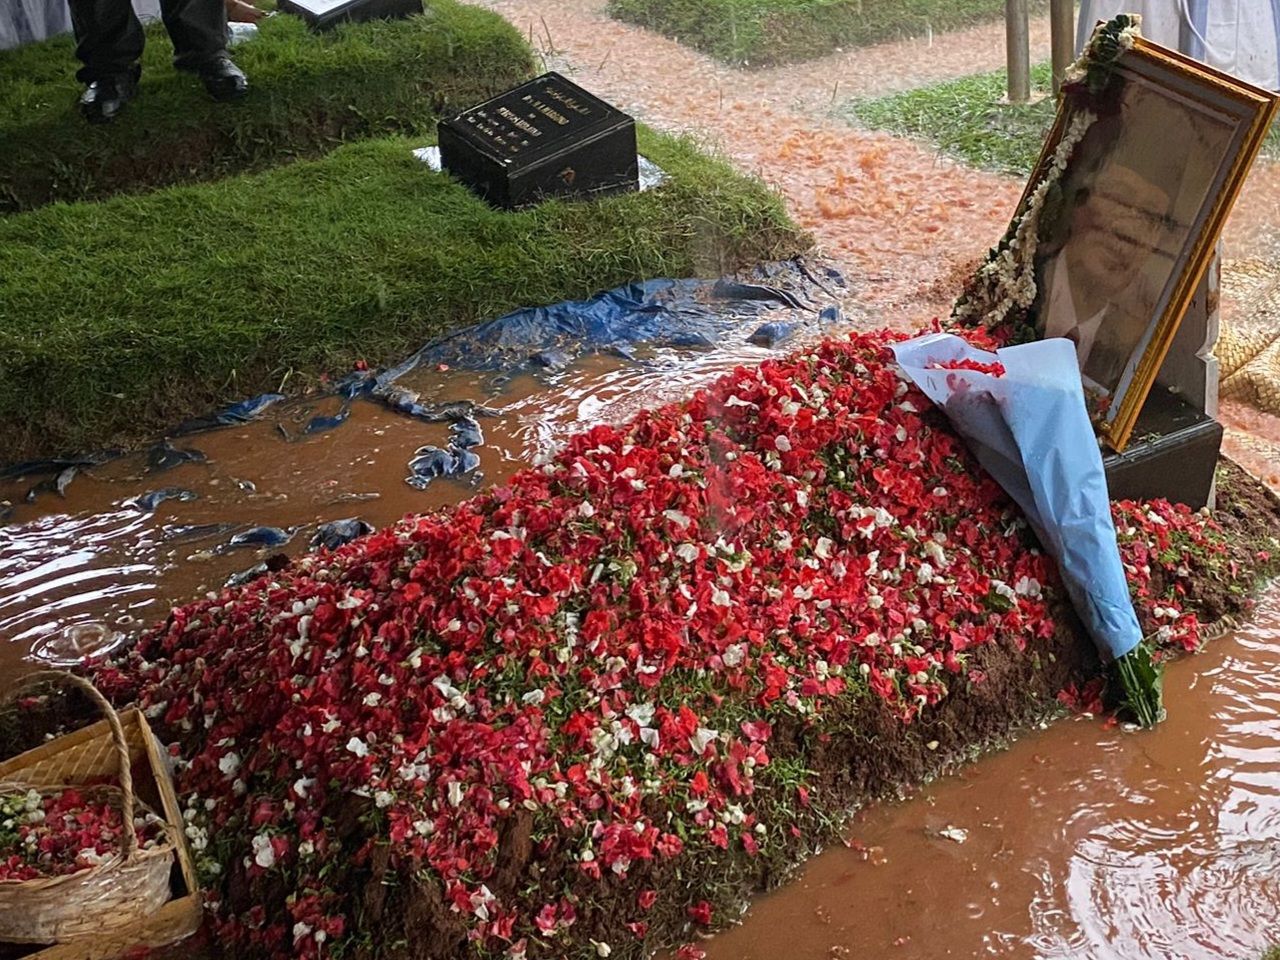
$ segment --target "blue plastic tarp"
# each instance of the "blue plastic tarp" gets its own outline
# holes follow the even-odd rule
[[[414,365],[445,364],[479,370],[499,370],[530,363],[536,366],[556,366],[560,353],[569,357],[589,351],[623,350],[637,344],[680,347],[712,347],[722,342],[747,320],[780,308],[803,309],[805,304],[791,291],[779,286],[726,280],[716,281],[658,279],[628,284],[585,300],[521,309],[427,345],[409,360]]]
[[[1101,453],[1087,412],[1074,345],[1060,337],[1001,349],[994,354],[976,349],[952,334],[931,334],[895,345],[894,354],[905,372],[935,404],[941,408],[987,470],[1022,509],[1047,551],[1057,562],[1070,599],[1099,650],[1108,659],[1119,658],[1134,649],[1142,638],[1119,553]],[[1004,375],[940,366],[963,360],[1004,365]]]

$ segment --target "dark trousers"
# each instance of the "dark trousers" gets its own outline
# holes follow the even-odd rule
[[[144,31],[129,0],[69,0],[74,30],[78,43],[76,53],[83,65],[76,75],[83,83],[90,83],[105,76],[130,72],[141,56],[144,45]],[[160,0],[162,19],[175,48],[175,67],[194,72],[219,57],[226,56],[227,20],[224,0]]]

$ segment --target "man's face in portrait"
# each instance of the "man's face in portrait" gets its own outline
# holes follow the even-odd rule
[[[1168,193],[1130,168],[1115,162],[1103,166],[1076,196],[1066,248],[1070,262],[1073,284],[1084,286],[1095,300],[1116,301],[1129,286],[1136,292],[1147,286],[1139,281],[1143,267],[1151,255],[1158,250],[1161,237],[1166,228],[1166,213],[1171,201]]]

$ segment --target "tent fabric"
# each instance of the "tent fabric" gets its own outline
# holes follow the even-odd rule
[[[4,0],[0,5],[0,49],[8,49],[39,41],[71,31],[72,25],[67,0]],[[142,20],[159,19],[159,0],[134,0],[135,9]]]
[[[1077,37],[1077,50],[1082,51],[1098,21],[1109,20],[1121,12],[1142,14],[1142,35],[1158,43],[1177,50],[1245,81],[1270,90],[1280,89],[1280,0],[1082,0]]]
[[[988,352],[975,349],[953,334],[931,334],[894,345],[894,355],[906,374],[947,416],[981,463],[1023,511],[1046,550],[1056,561],[1072,604],[1105,660],[1117,659],[1136,649],[1142,638],[1119,553],[1101,454],[1087,411],[1074,345],[1067,339],[1053,338]],[[955,368],[955,364],[1003,365],[1004,374]]]

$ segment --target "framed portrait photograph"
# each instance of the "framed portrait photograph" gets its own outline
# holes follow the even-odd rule
[[[1277,97],[1139,37],[1117,59],[1105,91],[1091,102],[1065,95],[1031,184],[1040,182],[1081,109],[1096,117],[1071,151],[1052,196],[1041,211],[1034,262],[1036,294],[1029,318],[1039,338],[1066,337],[1075,343],[1087,399],[1099,433],[1114,450],[1123,451],[1184,314],[1213,256],[1218,236],[1276,112]],[[1018,211],[1021,217],[1030,196],[1030,186]]]

